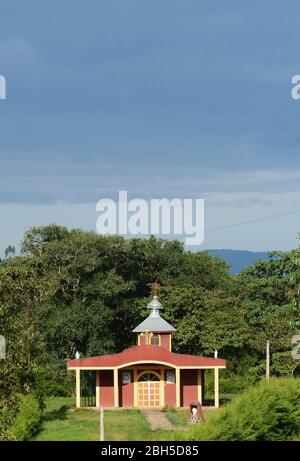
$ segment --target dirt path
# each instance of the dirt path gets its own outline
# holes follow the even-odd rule
[[[152,430],[160,429],[167,430],[174,430],[175,428],[172,423],[168,420],[164,413],[160,410],[145,409],[141,410],[149,424]]]

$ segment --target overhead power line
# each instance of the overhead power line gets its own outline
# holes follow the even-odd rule
[[[224,226],[215,228],[207,229],[205,233],[228,229],[244,225],[261,222],[280,217],[296,214],[300,213],[300,209],[284,213],[272,215],[260,218],[258,218],[251,220],[241,222]]]

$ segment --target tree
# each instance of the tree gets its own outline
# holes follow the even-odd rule
[[[15,256],[16,251],[14,246],[9,245],[5,250],[5,258],[7,258]]]

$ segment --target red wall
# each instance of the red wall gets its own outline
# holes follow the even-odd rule
[[[197,370],[180,370],[181,394],[181,406],[187,406],[193,401],[198,401],[198,387]]]
[[[181,370],[181,380],[181,406],[187,406],[194,401],[198,401],[198,387],[197,370]],[[100,370],[100,405],[107,407],[114,407],[114,401],[113,370]],[[132,377],[132,382],[129,384],[122,384],[122,371],[119,371],[119,405],[123,407],[133,407],[134,403],[134,395],[133,374]],[[165,382],[164,391],[165,389],[165,405],[174,406],[176,405],[176,384]]]
[[[100,405],[101,405],[105,407],[113,407],[114,405],[114,395],[113,374],[113,370],[100,370]]]
[[[166,369],[164,372],[165,387],[164,385],[165,393],[165,405],[171,406],[175,406],[176,404],[176,384],[174,383],[167,383],[166,380]]]
[[[122,372],[127,370],[123,370],[119,372],[119,406],[124,407],[133,407],[134,405],[134,393],[133,374],[133,370],[131,370],[131,376],[132,382],[129,384],[122,384]]]
[[[169,350],[170,344],[170,334],[160,334],[161,340],[161,346]]]

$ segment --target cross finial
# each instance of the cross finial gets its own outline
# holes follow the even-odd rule
[[[156,282],[150,283],[147,285],[150,287],[152,295],[155,296],[157,296],[157,294],[161,286],[157,281]]]

